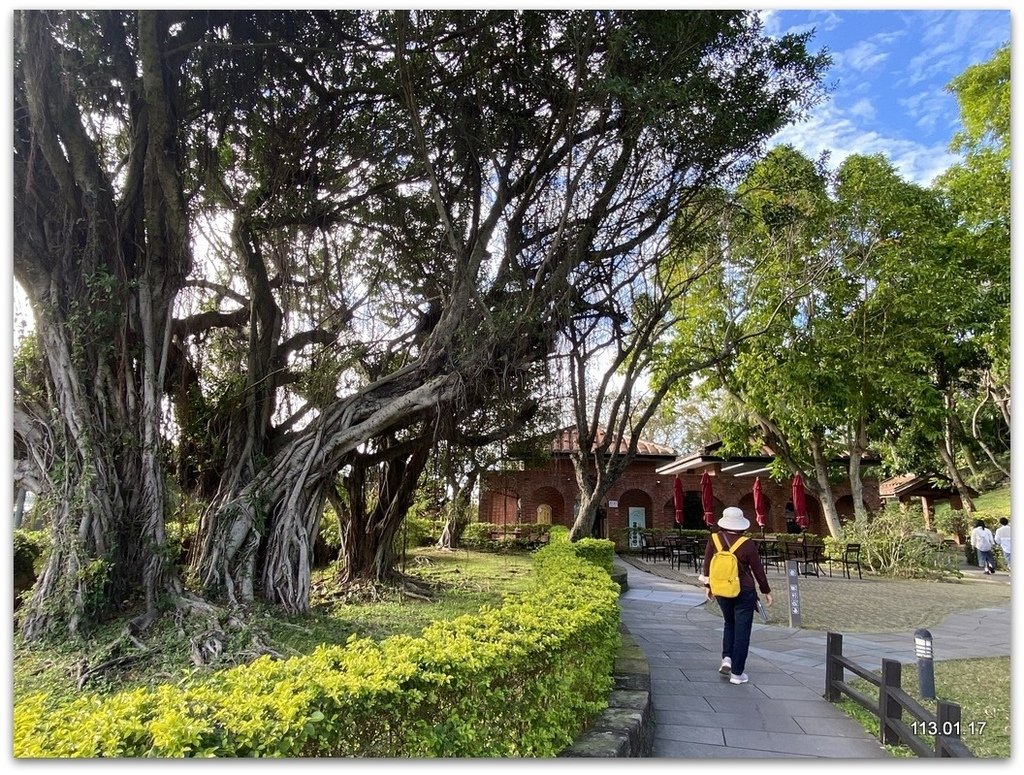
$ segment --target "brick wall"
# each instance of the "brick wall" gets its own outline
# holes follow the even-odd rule
[[[487,472],[482,477],[478,519],[496,524],[537,521],[537,509],[544,503],[552,508],[552,524],[572,526],[577,487],[572,465],[568,459],[555,458],[545,468],[506,472]],[[629,506],[644,507],[647,527],[673,528],[675,520],[673,485],[674,475],[658,475],[655,469],[670,461],[658,459],[635,461],[612,487],[603,501],[606,518],[601,531],[604,537],[620,539],[619,531],[627,526]],[[738,505],[755,525],[752,491],[754,476],[734,477],[716,470],[712,475],[715,500],[715,517],[719,517],[726,506]],[[786,528],[784,511],[791,498],[790,482],[776,483],[762,476],[762,491],[768,503],[766,532],[784,532]],[[699,495],[701,475],[684,473],[680,475],[687,506],[684,516],[684,527],[703,527]],[[806,497],[810,522],[807,532],[828,535],[818,502],[808,493]],[[848,516],[854,513],[848,484],[832,486],[840,515]],[[864,481],[864,497],[869,510],[881,508],[877,481]]]

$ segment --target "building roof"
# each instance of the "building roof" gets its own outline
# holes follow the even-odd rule
[[[947,499],[960,494],[950,482],[945,485],[936,484],[934,480],[942,478],[931,476],[919,476],[912,473],[888,478],[879,484],[879,496],[884,499],[904,499],[918,497],[927,497],[935,499]],[[972,496],[977,495],[976,491],[968,487],[968,491]]]
[[[695,451],[657,469],[659,474],[673,474],[688,471],[697,471],[718,464],[722,472],[737,476],[750,475],[765,472],[776,457],[771,450],[763,446],[758,454],[742,456],[725,456],[718,454],[724,443],[719,440],[699,448]],[[881,461],[877,457],[870,455],[863,455],[861,465],[866,466],[878,465]],[[830,462],[846,465],[848,457],[835,458]]]
[[[570,454],[579,448],[578,433],[575,426],[560,429],[555,435],[550,446],[552,454]],[[654,443],[640,438],[637,443],[637,456],[675,458],[677,452],[672,448]],[[626,435],[620,442],[618,449],[619,454],[625,454],[628,450],[632,438]],[[594,447],[600,446],[605,439],[606,429],[599,426],[595,440]]]

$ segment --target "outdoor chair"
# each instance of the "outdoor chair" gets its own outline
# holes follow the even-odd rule
[[[851,568],[856,568],[858,574],[858,578],[862,579],[860,559],[861,543],[852,543],[846,545],[843,553],[839,558],[829,558],[829,575],[832,576],[832,568],[833,564],[837,564],[841,566],[846,577],[852,579]]]
[[[645,562],[655,562],[657,558],[657,548],[653,536],[647,532],[640,531],[639,533],[641,556]]]
[[[784,563],[784,558],[779,546],[779,542],[774,540],[759,540],[758,546],[760,557],[762,564],[765,568],[773,567],[777,570],[781,570]]]
[[[691,539],[677,536],[669,546],[669,551],[670,567],[673,569],[681,568],[683,564],[689,565],[693,565],[695,556],[696,546],[695,542]]]

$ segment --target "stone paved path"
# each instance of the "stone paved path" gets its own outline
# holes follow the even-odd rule
[[[696,758],[793,758],[886,759],[889,754],[860,725],[823,698],[825,632],[755,623],[747,671],[751,681],[737,687],[719,674],[722,626],[720,616],[703,610],[704,595],[691,584],[657,576],[616,559],[616,566],[627,573],[627,589],[621,597],[622,621],[647,656],[651,673],[651,692],[656,726],[653,756],[660,757]],[[1010,621],[1008,604],[951,615],[931,629],[938,659],[1010,655]],[[911,633],[844,633],[844,654],[866,668],[878,670],[883,657],[916,664]],[[785,611],[785,589],[780,583],[773,612]]]

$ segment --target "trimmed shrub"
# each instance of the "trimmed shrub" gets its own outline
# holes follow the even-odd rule
[[[460,540],[460,545],[465,548],[487,550],[492,550],[496,547],[496,543],[491,539],[490,533],[496,527],[490,523],[484,522],[474,522],[466,525]]]
[[[852,522],[845,525],[841,543],[826,539],[827,554],[838,551],[847,543],[862,543],[861,563],[878,574],[904,578],[937,578],[960,575],[958,553],[947,546],[938,535],[927,533],[923,527],[923,515],[919,507],[902,508],[897,504],[890,504],[875,514],[866,523]]]
[[[568,543],[569,541],[570,529],[563,525],[551,525],[549,532],[549,541],[552,543]]]
[[[588,719],[607,706],[613,664],[619,641],[618,587],[605,572],[579,556],[599,553],[597,547],[580,549],[566,542],[557,542],[536,551],[534,589],[499,606],[427,626],[419,637],[396,636],[379,643],[353,636],[345,646],[325,646],[306,656],[277,661],[265,656],[250,664],[221,672],[195,686],[165,685],[154,690],[138,689],[107,696],[87,695],[61,704],[40,693],[17,703],[14,713],[14,756],[19,757],[389,757],[552,757],[569,745]]]
[[[610,574],[613,570],[613,560],[615,549],[614,542],[606,539],[583,538],[572,545],[577,556],[603,569]]]

